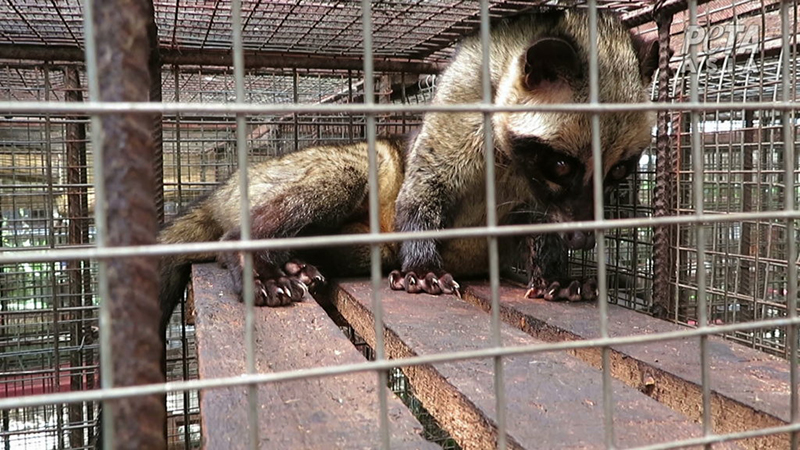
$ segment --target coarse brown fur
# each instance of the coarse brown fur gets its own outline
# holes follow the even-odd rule
[[[377,144],[381,231],[410,231],[486,225],[483,115],[479,113],[428,113],[410,148],[398,140],[381,139]],[[497,216],[500,224],[583,220],[592,219],[592,163],[590,119],[586,113],[494,113],[492,120],[496,161]],[[359,144],[314,147],[250,166],[248,190],[251,206],[251,236],[255,239],[368,232],[367,145]],[[496,105],[528,105],[588,101],[588,24],[585,12],[568,11],[524,17],[494,26],[491,35],[491,85]],[[392,288],[438,293],[458,291],[452,276],[485,275],[488,265],[487,243],[484,238],[443,241],[427,240],[382,245],[382,265],[390,269],[402,266],[403,273],[391,280]],[[296,301],[306,288],[322,278],[314,266],[326,275],[360,275],[369,273],[368,246],[290,251],[259,251],[254,254],[256,304],[274,306]],[[647,100],[645,87],[652,73],[653,46],[637,40],[613,17],[600,13],[598,24],[599,101],[609,103],[639,103]],[[232,178],[164,230],[159,238],[162,243],[192,242],[239,239],[240,227],[238,175]],[[605,184],[607,191],[632,170],[643,148],[649,143],[652,114],[632,111],[599,115]],[[440,78],[434,104],[477,103],[481,101],[480,71],[482,56],[477,36],[464,40],[451,64]],[[563,266],[567,248],[588,248],[594,243],[591,236],[575,233],[562,238],[544,237],[528,239],[529,265],[541,288],[549,288]],[[166,323],[188,280],[190,262],[215,255],[176,255],[163,258],[161,265],[162,326]],[[238,294],[242,288],[242,255],[233,254],[216,257],[230,268]],[[501,255],[515,255],[521,239],[503,239]],[[566,177],[552,175],[566,166]]]
[[[308,235],[368,232],[368,156],[366,143],[347,145],[313,147],[252,165],[248,169],[248,195],[251,202],[251,237],[257,239]],[[237,239],[240,228],[240,192],[238,171],[225,183],[172,222],[160,234],[159,243],[207,242],[225,239]],[[286,263],[296,257],[313,262],[327,275],[356,274],[369,273],[369,246],[350,246],[293,252],[281,251],[261,251],[256,253],[255,266],[265,270],[283,270]],[[399,139],[379,139],[376,145],[379,171],[380,228],[384,233],[394,229],[395,199],[403,179],[405,142]],[[190,264],[196,261],[213,260],[217,254],[189,254],[165,256],[160,264],[161,285],[162,325],[166,324],[188,281]],[[384,265],[396,265],[397,244],[384,244],[381,249]],[[221,260],[231,264],[231,255]],[[231,267],[233,271],[241,268]]]

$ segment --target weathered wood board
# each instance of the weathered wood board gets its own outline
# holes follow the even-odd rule
[[[289,449],[380,448],[377,376],[373,373],[356,373],[345,375],[258,385],[258,413],[259,447],[265,449]],[[312,298],[285,308],[255,308],[256,367],[259,373],[364,362],[363,357]],[[246,372],[244,336],[245,308],[231,293],[229,275],[213,263],[193,266],[193,277],[199,373],[202,379],[239,375]],[[247,387],[204,390],[199,394],[204,445],[207,450],[248,448]],[[422,427],[401,402],[389,392],[389,414],[392,449],[432,449],[439,448],[421,437]]]
[[[712,335],[709,339],[712,399],[712,415],[715,433],[728,433],[784,425],[790,421],[790,398],[789,365],[787,361]],[[612,374],[628,385],[646,392],[659,401],[697,421],[702,419],[700,339],[695,337],[633,345],[612,345]],[[523,298],[524,287],[504,283],[500,289],[501,316],[504,321],[544,341],[557,341],[598,338],[600,334],[598,310],[595,303],[565,303]],[[615,337],[670,332],[686,328],[615,305],[609,305],[608,336]],[[470,284],[465,291],[465,299],[487,311],[491,309],[490,289],[487,283]],[[740,442],[744,448],[788,448],[788,435],[771,435]],[[601,367],[601,351],[597,349],[580,349],[571,353],[595,367]]]
[[[509,444],[511,448],[541,449],[550,448],[605,448],[603,420],[602,375],[600,371],[565,353],[546,353],[503,358]],[[386,289],[382,291],[387,355],[392,358],[485,348],[491,344],[490,316],[475,306],[451,296],[410,295]],[[493,384],[494,363],[492,358],[405,368],[415,392],[424,405],[465,449],[492,449],[496,441],[496,403]],[[614,427],[617,447],[625,448],[702,436],[699,425],[634,389],[616,380],[611,383],[614,405]],[[373,321],[370,298],[370,283],[362,281],[340,282],[332,297],[333,304],[358,332],[374,345]],[[501,323],[503,344],[507,346],[529,345],[543,342],[511,326]],[[734,444],[728,443],[714,448],[739,448]]]

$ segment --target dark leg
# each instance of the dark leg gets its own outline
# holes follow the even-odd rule
[[[453,182],[448,182],[452,177],[453,168],[449,158],[444,158],[436,153],[431,146],[424,142],[426,138],[414,143],[411,159],[405,179],[396,202],[396,227],[398,231],[423,231],[447,228],[453,220],[454,206],[449,204],[449,199],[453,198]],[[399,255],[402,269],[391,272],[389,279],[390,287],[395,290],[404,290],[410,293],[424,292],[435,295],[444,294],[459,294],[459,285],[443,267],[438,243],[435,239],[408,240],[401,244]],[[468,166],[459,168],[463,176],[468,176],[470,170],[480,166]]]
[[[297,183],[280,184],[271,179],[263,184],[272,187],[261,192],[255,190],[251,195],[258,200],[251,209],[251,237],[257,239],[292,237],[315,230],[319,234],[335,232],[347,219],[353,215],[366,196],[366,176],[352,166],[345,165],[326,171],[319,171]],[[287,250],[263,250],[254,252],[253,261],[256,306],[283,306],[302,299],[309,290],[325,280],[315,267],[295,259],[295,254]],[[243,277],[243,254],[235,253],[219,257],[231,273],[235,292],[241,296]],[[223,236],[222,240],[239,240],[241,233],[239,229],[232,229]],[[305,167],[309,162],[300,160],[297,167]],[[270,174],[261,173],[260,177],[265,178]],[[268,173],[273,167],[266,167]]]

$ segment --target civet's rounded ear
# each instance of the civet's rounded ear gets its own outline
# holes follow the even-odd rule
[[[639,64],[640,74],[643,81],[646,85],[650,83],[655,72],[659,65],[659,42],[655,40],[646,41],[639,36],[631,35],[632,42]],[[670,58],[674,52],[670,49]]]
[[[524,76],[524,85],[531,90],[535,89],[545,82],[566,82],[579,76],[581,61],[575,49],[567,40],[554,37],[545,37],[534,42],[527,50],[525,55]]]

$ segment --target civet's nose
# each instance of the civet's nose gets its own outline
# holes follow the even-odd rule
[[[564,234],[563,238],[569,248],[575,250],[588,250],[593,248],[596,244],[594,233],[593,231],[569,231]]]

